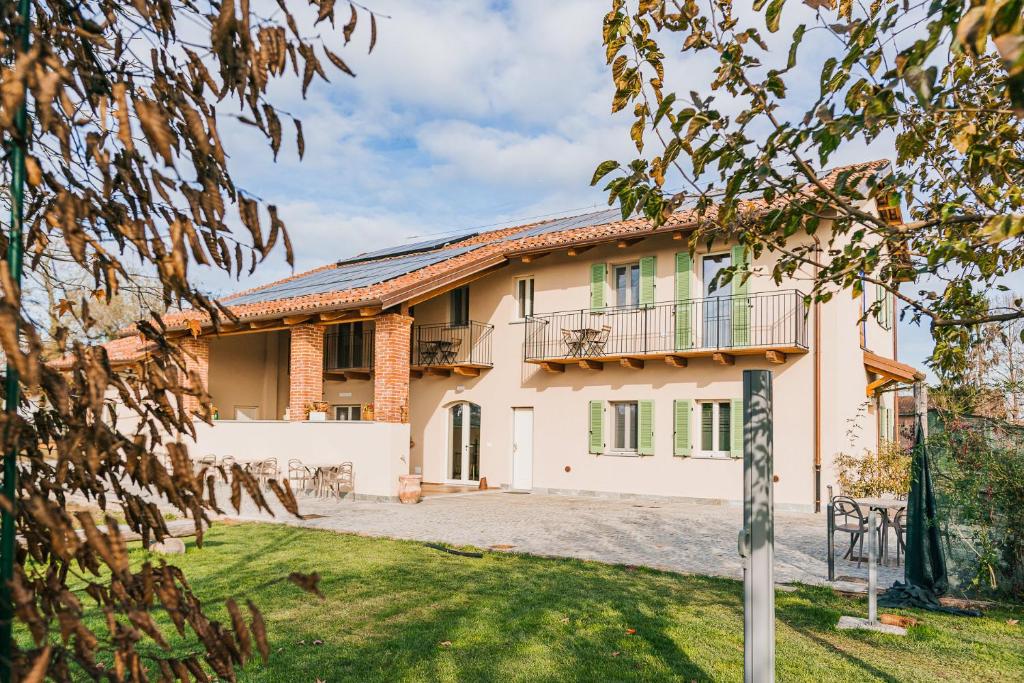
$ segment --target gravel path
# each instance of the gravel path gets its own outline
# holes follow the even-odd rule
[[[742,579],[743,569],[736,548],[743,510],[736,506],[535,494],[516,494],[496,491],[431,497],[416,505],[327,500],[299,497],[300,509],[307,518],[300,521],[281,511],[275,520],[306,527],[392,538],[449,543],[540,555],[578,558],[618,564],[640,565],[680,572]],[[825,516],[806,513],[776,512],[775,582],[833,585],[844,590],[866,590],[867,567],[836,558],[838,582],[827,583]],[[902,577],[902,568],[879,567],[879,587],[886,587]],[[267,521],[272,518],[244,508],[237,518]],[[836,534],[838,546],[844,537]]]

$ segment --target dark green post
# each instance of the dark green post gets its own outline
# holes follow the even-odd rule
[[[9,683],[12,679],[12,638],[14,614],[10,586],[14,571],[16,546],[15,537],[15,514],[17,463],[18,447],[13,435],[9,434],[8,448],[4,455],[3,495],[10,502],[10,510],[4,509],[0,523],[0,682]],[[23,267],[23,213],[25,166],[28,138],[26,95],[15,117],[17,135],[10,153],[11,165],[11,217],[7,259],[12,278],[20,289]],[[19,397],[19,376],[13,364],[9,361],[6,368],[5,409],[8,414],[7,425],[13,424],[18,409]],[[16,29],[16,53],[26,53],[29,49],[30,0],[19,0],[20,25]]]

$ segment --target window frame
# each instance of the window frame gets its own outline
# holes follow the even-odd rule
[[[616,308],[640,308],[640,291],[641,287],[640,266],[640,260],[634,260],[626,262],[610,264],[611,292],[614,299]],[[626,303],[620,303],[618,280],[617,276],[620,269],[626,270],[627,281],[625,291]],[[633,277],[635,273],[635,283]]]
[[[362,408],[361,404],[336,404],[332,406],[333,410],[333,417],[334,421],[350,422],[353,421],[362,421]],[[339,417],[339,413],[344,410],[348,413],[348,417],[344,418]],[[354,418],[352,416],[354,410],[358,415],[358,417]]]
[[[615,454],[638,454],[639,450],[639,400],[614,400],[608,402],[611,414],[610,426],[611,432],[611,437],[607,442],[611,444],[608,450]],[[618,436],[619,406],[625,406],[627,410],[624,417],[623,446],[618,446]]]
[[[531,274],[514,278],[514,297],[516,309],[516,315],[515,320],[520,321],[524,321],[533,316],[535,311],[535,278]],[[528,293],[528,307],[524,305],[524,295]]]
[[[693,441],[696,447],[692,449],[693,454],[702,458],[725,459],[731,459],[732,433],[732,400],[716,398],[714,399],[695,399],[696,409],[692,412],[696,415],[697,423],[696,437]],[[712,406],[711,445],[711,450],[705,448],[704,435],[704,406]],[[722,415],[726,416],[723,424]],[[725,441],[723,449],[723,436]]]
[[[464,327],[469,325],[470,319],[469,311],[470,309],[470,294],[468,285],[464,285],[454,289],[449,294],[449,324],[453,327]]]

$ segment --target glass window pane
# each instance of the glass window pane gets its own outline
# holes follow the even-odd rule
[[[634,306],[639,306],[639,265],[634,265],[630,267],[630,304]]]
[[[713,403],[701,403],[701,449],[704,451],[714,451],[713,434],[713,423],[714,419],[713,412]]]
[[[617,402],[614,406],[614,448],[622,450],[626,448],[627,439],[626,436],[626,416],[625,405]]]
[[[619,266],[615,268],[615,272],[616,306],[622,306],[626,305],[628,292],[627,277],[627,267]]]
[[[349,419],[352,420],[357,421],[361,420],[361,406],[351,406],[349,410]]]
[[[638,419],[638,406],[636,402],[627,404],[627,413],[629,418],[628,425],[628,434],[629,432],[628,447],[631,450],[637,450],[637,437],[638,427],[637,423]]]
[[[729,451],[731,447],[731,405],[727,402],[722,402],[718,404],[719,414],[719,427],[718,450],[723,451]]]
[[[526,297],[525,316],[532,316],[534,311],[534,280],[531,278],[526,281]]]

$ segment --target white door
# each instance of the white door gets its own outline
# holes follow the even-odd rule
[[[531,490],[533,486],[532,470],[533,460],[533,437],[534,413],[532,408],[513,408],[513,467],[512,488],[518,490]]]

